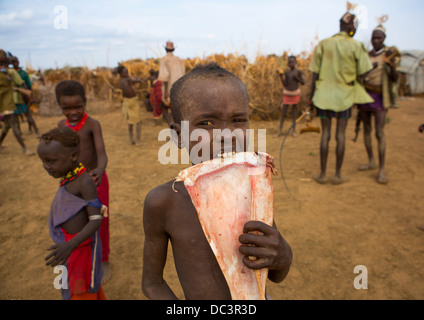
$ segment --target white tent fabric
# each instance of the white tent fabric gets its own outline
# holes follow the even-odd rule
[[[404,73],[406,76],[406,84],[409,88],[411,95],[424,93],[424,51],[412,50],[408,51],[402,51],[401,54],[400,72]]]

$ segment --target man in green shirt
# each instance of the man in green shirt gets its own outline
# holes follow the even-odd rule
[[[14,101],[16,105],[17,109],[14,114],[23,114],[26,116],[28,123],[28,128],[31,133],[33,127],[37,138],[41,137],[37,126],[35,121],[30,112],[28,104],[25,100],[31,101],[29,97],[25,98],[21,92],[15,91],[14,94]],[[32,85],[28,73],[19,66],[19,59],[16,57],[12,57],[11,62],[13,64],[14,68],[20,76],[24,82],[27,89],[32,90]]]
[[[369,58],[368,53],[364,45],[353,39],[356,29],[357,20],[354,14],[346,13],[340,21],[340,32],[332,37],[322,40],[316,48],[309,69],[313,72],[310,103],[316,107],[317,115],[321,120],[322,132],[320,147],[320,158],[321,172],[313,178],[322,185],[329,182],[326,176],[329,143],[331,136],[331,127],[332,117],[337,119],[336,139],[337,143],[336,152],[336,173],[331,182],[336,185],[346,182],[347,178],[340,175],[345,151],[345,133],[348,121],[351,116],[351,110],[354,104],[373,102],[372,98],[368,95],[363,86],[357,80],[373,68]]]
[[[10,128],[11,128],[18,142],[23,149],[24,154],[29,155],[34,155],[34,153],[28,150],[19,131],[17,119],[15,114],[16,106],[14,102],[13,95],[14,90],[12,84],[12,82],[18,86],[22,86],[24,82],[16,71],[8,68],[9,62],[10,62],[5,51],[0,48],[0,116],[4,117],[5,126],[3,128],[0,138],[0,153],[2,150],[2,143]]]

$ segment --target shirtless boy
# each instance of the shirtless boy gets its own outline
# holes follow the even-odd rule
[[[81,144],[81,151],[79,155],[79,160],[85,167],[94,180],[96,185],[99,198],[103,205],[109,208],[109,181],[105,170],[108,162],[101,126],[99,122],[86,114],[86,99],[84,87],[78,81],[70,80],[64,80],[57,84],[55,90],[57,102],[66,118],[58,122],[58,126],[61,127],[67,126],[77,132],[80,138]],[[102,255],[102,259],[104,271],[104,282],[108,281],[111,276],[111,270],[109,262],[109,220],[108,215],[104,217],[100,231],[100,235],[103,249]]]
[[[142,282],[143,293],[150,299],[176,299],[176,296],[163,277],[163,272],[166,261],[168,242],[171,241],[177,273],[186,299],[231,299],[231,294],[222,272],[201,227],[196,210],[187,191],[182,182],[170,181],[151,190],[146,197],[144,207],[143,220],[145,235]],[[171,91],[172,105],[171,109],[174,122],[170,125],[179,137],[179,148],[184,147],[181,143],[184,139],[181,132],[181,121],[188,121],[190,134],[195,129],[204,129],[212,136],[213,129],[230,130],[241,129],[246,140],[246,131],[249,127],[248,106],[248,94],[242,82],[233,74],[215,64],[196,66],[192,71],[181,78],[175,83]],[[249,221],[245,225],[243,234],[239,236],[240,244],[239,250],[245,257],[244,262],[247,267],[252,269],[269,268],[269,279],[274,282],[281,282],[286,276],[290,268],[292,256],[291,248],[280,234],[275,225],[271,227],[259,221]],[[205,138],[201,143],[213,147],[213,141]],[[197,142],[190,142],[188,147],[190,151]],[[248,255],[259,258],[255,261],[249,260]],[[260,231],[263,235],[251,234],[252,231]],[[210,154],[217,154],[216,150]]]
[[[47,250],[53,251],[45,258],[47,265],[55,266],[67,264],[68,288],[62,288],[63,300],[73,299],[82,300],[101,300],[105,299],[101,285],[102,274],[101,257],[101,242],[99,238],[98,231],[102,223],[101,204],[98,198],[95,183],[84,167],[78,160],[80,149],[80,139],[77,133],[66,127],[58,127],[42,135],[37,150],[38,155],[42,161],[44,169],[53,177],[60,180],[60,186],[52,203],[49,218],[50,235],[55,244]]]
[[[141,132],[141,110],[137,95],[132,85],[136,83],[142,82],[139,78],[131,78],[128,73],[128,69],[121,65],[120,64],[117,71],[121,78],[119,85],[122,92],[124,98],[122,108],[123,114],[128,123],[128,127],[129,133],[130,144],[138,146],[142,145],[141,144],[140,140]],[[136,138],[134,142],[133,134],[133,128],[136,124]]]
[[[288,108],[290,106],[292,106],[292,110],[293,130],[292,136],[296,136],[295,130],[296,122],[296,118],[297,104],[299,103],[300,99],[301,92],[299,87],[299,83],[304,85],[304,81],[302,72],[296,68],[297,61],[295,56],[290,56],[288,59],[288,64],[289,70],[284,73],[277,71],[281,81],[284,87],[283,96],[283,100],[281,105],[282,113],[278,130],[276,137],[282,136],[282,129]]]

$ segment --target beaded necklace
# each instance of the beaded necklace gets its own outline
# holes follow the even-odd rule
[[[85,124],[88,117],[88,114],[85,112],[82,118],[77,124],[73,125],[70,124],[69,119],[66,119],[65,124],[65,125],[69,127],[75,131],[79,131],[84,125]]]
[[[68,183],[74,180],[80,176],[80,175],[86,171],[86,169],[81,162],[75,169],[74,169],[68,172],[65,176],[61,178],[60,182],[60,186],[66,185]]]
[[[377,56],[384,52],[385,50],[385,45],[384,47],[377,51],[375,50],[372,51],[373,56]]]

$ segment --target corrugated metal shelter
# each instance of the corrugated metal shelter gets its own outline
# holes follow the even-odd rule
[[[411,95],[424,93],[424,51],[414,50],[409,50],[407,51],[402,51],[401,54],[400,72],[405,75],[405,81],[406,91]]]

